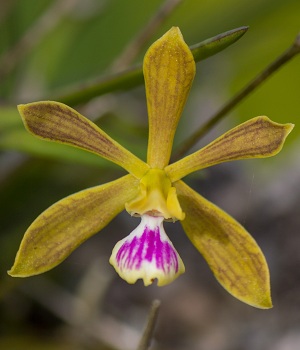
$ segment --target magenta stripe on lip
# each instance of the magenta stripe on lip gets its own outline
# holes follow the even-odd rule
[[[178,253],[169,239],[164,229],[163,225],[164,217],[156,217],[145,214],[141,217],[141,221],[137,228],[132,231],[128,236],[117,243],[113,249],[110,261],[119,275],[121,277],[129,283],[135,283],[138,279],[142,279],[145,286],[152,284],[154,280],[157,280],[157,285],[162,286],[170,283],[185,271],[184,265]]]
[[[150,263],[155,262],[157,268],[162,270],[166,273],[169,273],[172,268],[177,274],[178,270],[178,260],[176,251],[168,241],[162,241],[159,225],[152,229],[146,225],[142,234],[140,237],[136,236],[131,240],[127,239],[120,248],[116,256],[117,263],[120,268],[133,269],[140,269],[144,260]]]

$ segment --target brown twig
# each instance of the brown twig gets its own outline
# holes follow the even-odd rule
[[[143,333],[142,337],[138,346],[137,350],[148,350],[152,339],[156,323],[161,302],[158,300],[154,300],[151,306],[151,307],[148,318],[147,324]]]

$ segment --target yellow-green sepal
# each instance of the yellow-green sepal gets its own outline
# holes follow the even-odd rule
[[[216,278],[225,289],[235,297],[245,303],[258,308],[267,309],[272,307],[270,291],[270,280],[268,267],[264,256],[261,250],[255,241],[247,231],[235,220],[229,215],[194,191],[182,181],[177,181],[175,185],[181,205],[186,214],[185,218],[181,223],[185,232],[193,244],[206,260]]]
[[[145,56],[143,64],[149,120],[149,133],[147,162],[151,168],[163,169],[169,163],[175,131],[187,98],[195,73],[195,64],[193,56],[189,48],[184,41],[179,28],[173,27],[150,47]]]
[[[293,128],[294,124],[280,124],[272,121],[265,116],[260,116],[247,121],[230,130],[203,148],[193,153],[166,167],[165,171],[172,182],[176,181],[195,171],[224,162],[243,159],[256,158],[263,158],[276,155],[282,148],[286,138]]]
[[[18,106],[18,109],[27,130],[31,133],[45,140],[57,142],[77,147],[96,154],[117,164],[136,177],[141,177],[149,168],[149,166],[115,141],[96,125],[76,111],[67,105],[58,102],[50,101],[41,101]]]
[[[13,266],[8,273],[14,277],[26,277],[36,275],[47,271],[56,266],[69,256],[79,245],[103,228],[119,213],[124,209],[124,203],[130,200],[137,195],[138,180],[131,175],[127,175],[116,180],[103,185],[90,188],[69,196],[56,203],[43,212],[31,225],[26,232],[22,241]]]

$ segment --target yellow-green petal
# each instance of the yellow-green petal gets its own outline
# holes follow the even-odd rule
[[[228,161],[252,158],[263,158],[276,155],[282,148],[286,138],[293,128],[294,124],[280,124],[272,121],[268,118],[264,116],[260,116],[247,121],[230,130],[200,150],[168,166],[165,170],[167,174],[172,182],[176,181],[193,172],[213,165]]]
[[[133,175],[139,178],[149,169],[148,165],[134,155],[115,141],[97,126],[72,108],[62,103],[50,101],[41,101],[17,106],[27,130],[34,135],[46,140],[66,144],[77,147],[96,154],[113,162],[124,168]]]
[[[143,64],[149,120],[149,135],[147,161],[150,167],[162,169],[169,163],[175,131],[189,92],[195,73],[195,64],[193,56],[189,48],[184,41],[179,28],[173,27],[150,47],[145,56]]]
[[[245,229],[236,221],[230,216],[194,191],[182,181],[179,181],[174,184],[177,189],[179,200],[187,216],[181,223],[187,235],[193,244],[203,256],[217,279],[224,288],[236,298],[254,307],[265,309],[272,307],[270,292],[270,280],[268,268],[265,258],[261,250],[255,241]]]
[[[13,266],[8,273],[14,277],[26,277],[39,274],[48,271],[60,263],[82,243],[103,228],[119,213],[124,209],[124,203],[136,196],[138,187],[138,180],[131,175],[127,175],[119,179],[103,185],[90,188],[69,196],[54,204],[40,215],[27,230],[22,241]]]

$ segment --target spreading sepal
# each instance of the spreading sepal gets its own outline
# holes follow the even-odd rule
[[[144,58],[143,67],[146,91],[149,120],[149,133],[147,161],[151,168],[157,168],[162,169],[168,164],[172,148],[173,140],[177,126],[195,75],[195,64],[193,56],[189,48],[185,42],[178,27],[172,27],[169,31],[154,43],[148,50]]]
[[[267,263],[261,250],[255,241],[247,231],[235,220],[229,215],[219,208],[201,196],[182,181],[178,181],[175,185],[177,189],[180,202],[186,213],[186,218],[181,223],[185,232],[192,243],[201,254],[207,262],[216,278],[224,288],[236,298],[252,306],[263,309],[267,309],[272,307],[270,291],[270,278]]]
[[[137,178],[140,178],[150,167],[114,140],[95,124],[67,105],[53,101],[41,101],[18,106],[18,109],[27,130],[32,134],[45,140],[61,143],[80,148],[98,155],[122,167]]]
[[[251,119],[241,124],[230,130],[203,148],[193,153],[166,167],[165,171],[172,182],[176,181],[191,173],[220,163],[229,161],[253,158],[264,158],[273,156],[280,152],[287,137],[293,128],[294,124],[281,124],[274,122],[265,116],[260,116]]]
[[[135,283],[138,279],[143,279],[144,285],[147,286],[151,284],[157,279],[157,285],[162,286],[170,283],[186,270],[179,255],[166,234],[163,225],[164,217],[155,217],[143,214],[140,225],[127,237],[117,243],[114,248],[110,258],[110,262],[120,276],[122,278],[131,284]]]
[[[138,182],[132,175],[126,175],[114,181],[78,192],[65,198],[54,204],[43,212],[31,225],[26,232],[23,238],[13,266],[8,273],[14,277],[26,277],[36,275],[47,271],[55,267],[64,260],[81,244],[104,227],[118,214],[124,209],[124,203],[136,195]]]

